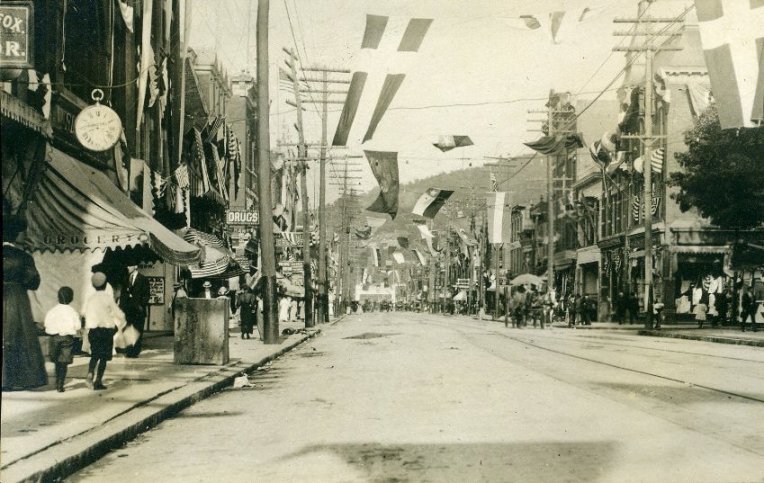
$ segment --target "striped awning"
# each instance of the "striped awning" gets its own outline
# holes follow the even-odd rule
[[[192,279],[205,278],[229,278],[246,273],[224,242],[214,235],[203,232],[192,228],[188,228],[183,235],[183,239],[201,248],[203,253],[202,258],[199,263],[188,266]]]
[[[146,246],[167,262],[182,266],[196,263],[201,255],[199,247],[185,241],[138,207],[101,171],[83,163],[49,145],[46,155],[48,167],[30,198],[27,213],[28,228],[24,235],[23,244],[31,251],[45,252],[88,251],[129,248],[139,246]]]

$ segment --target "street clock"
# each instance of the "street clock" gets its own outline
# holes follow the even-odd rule
[[[100,103],[104,96],[103,92],[99,89],[94,89],[92,97],[96,104],[84,108],[77,116],[74,122],[74,129],[76,137],[82,146],[89,150],[97,152],[105,151],[113,147],[119,140],[122,130],[122,124],[118,114],[111,108]]]

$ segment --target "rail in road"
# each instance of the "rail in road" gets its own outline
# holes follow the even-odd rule
[[[501,329],[494,327],[486,327],[471,323],[469,330],[480,330],[497,335],[505,339],[560,355],[622,370],[645,375],[692,386],[727,395],[761,403],[764,403],[764,398],[728,390],[721,388],[694,382],[650,371],[613,363],[599,359],[580,355],[560,349],[542,345],[529,335],[519,336],[502,333]],[[660,352],[681,354],[712,359],[724,359],[762,364],[761,360],[739,357],[735,357],[697,352],[646,346],[642,344],[632,344],[608,341],[605,336],[591,336],[587,334],[586,338],[595,338],[599,344],[604,346],[625,347]],[[440,322],[432,320],[428,320],[421,323],[441,326],[450,328],[458,332],[469,341],[471,337],[467,330],[462,328],[454,328],[453,322]],[[567,337],[555,337],[542,332],[545,340],[555,340],[567,342],[583,342]],[[524,331],[542,330],[525,328]],[[761,374],[764,376],[764,369]]]

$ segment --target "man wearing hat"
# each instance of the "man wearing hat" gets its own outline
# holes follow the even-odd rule
[[[88,368],[86,383],[89,388],[97,390],[107,389],[103,383],[103,377],[107,363],[112,357],[114,335],[117,329],[117,321],[122,314],[113,297],[106,291],[107,279],[105,274],[101,272],[95,272],[90,279],[96,291],[87,298],[83,306],[82,313],[85,320],[85,326],[88,330],[91,357]]]
[[[203,288],[202,295],[201,293],[201,298],[209,299],[216,298],[212,291],[212,286],[211,282],[207,281],[205,281],[202,286]]]
[[[128,279],[122,291],[120,298],[120,308],[124,311],[128,325],[132,325],[139,332],[139,337],[134,345],[126,349],[125,356],[134,358],[138,356],[141,352],[142,340],[142,336],[144,329],[148,304],[150,297],[150,289],[148,281],[145,276],[139,273],[135,264],[128,267]]]

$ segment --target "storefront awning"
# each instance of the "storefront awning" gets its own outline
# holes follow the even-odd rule
[[[192,278],[209,278],[226,279],[238,276],[247,273],[239,264],[230,249],[226,246],[224,242],[214,235],[199,231],[192,228],[187,228],[182,238],[188,242],[196,245],[201,248],[203,255],[197,264],[189,265],[189,270]]]
[[[27,211],[28,228],[24,235],[23,244],[32,251],[89,251],[124,248],[146,245],[167,263],[185,266],[199,261],[201,254],[199,247],[189,244],[135,205],[131,200],[100,171],[83,163],[48,145],[46,156],[47,168],[30,199]]]

